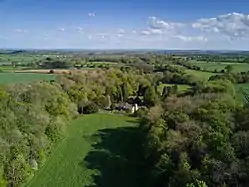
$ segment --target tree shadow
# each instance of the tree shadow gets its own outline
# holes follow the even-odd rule
[[[98,133],[94,135],[98,141],[94,144],[92,146],[94,150],[88,153],[83,162],[86,164],[89,169],[94,169],[99,171],[99,174],[92,176],[94,181],[94,185],[87,187],[135,187],[144,186],[143,183],[144,174],[142,162],[143,159],[142,154],[142,137],[137,127],[124,127],[122,128],[110,129],[106,129],[98,131]]]

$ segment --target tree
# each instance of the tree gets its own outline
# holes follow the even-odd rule
[[[228,65],[225,67],[226,73],[231,73],[233,70],[233,66],[232,65]]]
[[[195,180],[197,181],[194,182],[186,185],[186,187],[208,187],[204,181]]]
[[[153,86],[148,86],[145,90],[143,97],[144,98],[144,102],[146,106],[154,106],[158,100],[158,97],[155,90]]]

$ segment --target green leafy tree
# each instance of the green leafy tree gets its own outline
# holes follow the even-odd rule
[[[146,106],[153,106],[157,103],[158,99],[158,97],[155,90],[153,86],[148,86],[145,90],[143,97],[144,98],[144,102]]]
[[[231,65],[227,65],[225,68],[225,69],[227,73],[231,73],[233,70],[233,66]]]

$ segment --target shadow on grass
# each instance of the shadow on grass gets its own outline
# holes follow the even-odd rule
[[[84,164],[85,163],[89,169],[94,169],[99,171],[99,175],[91,176],[93,177],[94,185],[88,187],[140,187],[144,186],[143,183],[144,174],[143,167],[141,164],[142,158],[141,143],[142,137],[137,128],[135,127],[122,127],[124,128],[108,129],[102,130],[93,136],[98,136],[99,141],[92,145],[94,151],[89,152],[89,153],[84,160]]]

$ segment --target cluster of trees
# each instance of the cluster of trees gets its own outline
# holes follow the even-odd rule
[[[49,69],[66,69],[71,67],[74,65],[70,62],[64,61],[58,59],[54,59],[47,57],[49,58],[46,58],[43,62],[38,64],[39,69],[40,68]]]
[[[155,75],[155,83],[160,84],[160,83],[171,84],[183,84],[192,85],[196,85],[197,82],[199,82],[199,78],[194,75],[188,74],[184,72],[177,73],[177,72],[164,71],[163,73],[159,73]]]
[[[156,88],[152,85],[153,80],[151,75],[140,73],[139,71],[129,70],[122,71],[118,69],[111,68],[104,70],[90,71],[87,73],[73,73],[69,75],[63,75],[58,78],[57,82],[62,86],[63,90],[67,93],[71,100],[77,104],[80,113],[84,113],[85,109],[90,105],[94,105],[95,107],[100,109],[107,108],[113,108],[114,104],[126,102],[132,98],[134,98],[133,100],[139,104],[149,106],[156,102]]]
[[[140,118],[140,129],[144,135],[143,153],[145,159],[144,164],[147,171],[147,184],[154,187],[169,186],[175,187],[182,186],[200,187],[215,186],[225,187],[226,186],[248,186],[249,180],[249,171],[248,167],[249,151],[249,124],[247,118],[249,114],[249,104],[243,106],[235,102],[234,97],[235,93],[233,85],[230,80],[218,79],[201,84],[199,83],[192,87],[192,91],[188,94],[180,97],[174,94],[175,87],[171,92],[172,94],[167,95],[167,88],[163,92],[161,102],[157,103],[144,115]]]
[[[227,73],[223,74],[221,74],[215,75],[209,78],[209,80],[215,80],[220,79],[233,81],[231,82],[235,83],[248,83],[249,81],[249,72],[245,72],[233,73],[229,73],[231,72],[227,70]]]
[[[193,60],[201,61],[212,62],[233,62],[246,63],[248,58],[248,56],[247,55],[239,54],[232,54],[226,53],[228,54],[207,54],[203,55],[199,54],[200,55],[194,55],[190,56],[190,59]]]
[[[184,73],[184,68],[182,68],[178,66],[174,66],[171,64],[158,64],[154,66],[154,72],[163,72],[168,71],[174,73]]]
[[[0,186],[19,186],[33,176],[34,172],[45,162],[47,156],[50,152],[54,143],[58,141],[63,135],[69,120],[77,115],[77,109],[74,103],[71,102],[67,94],[64,93],[60,85],[53,83],[41,82],[28,85],[15,85],[0,89],[0,172]]]

